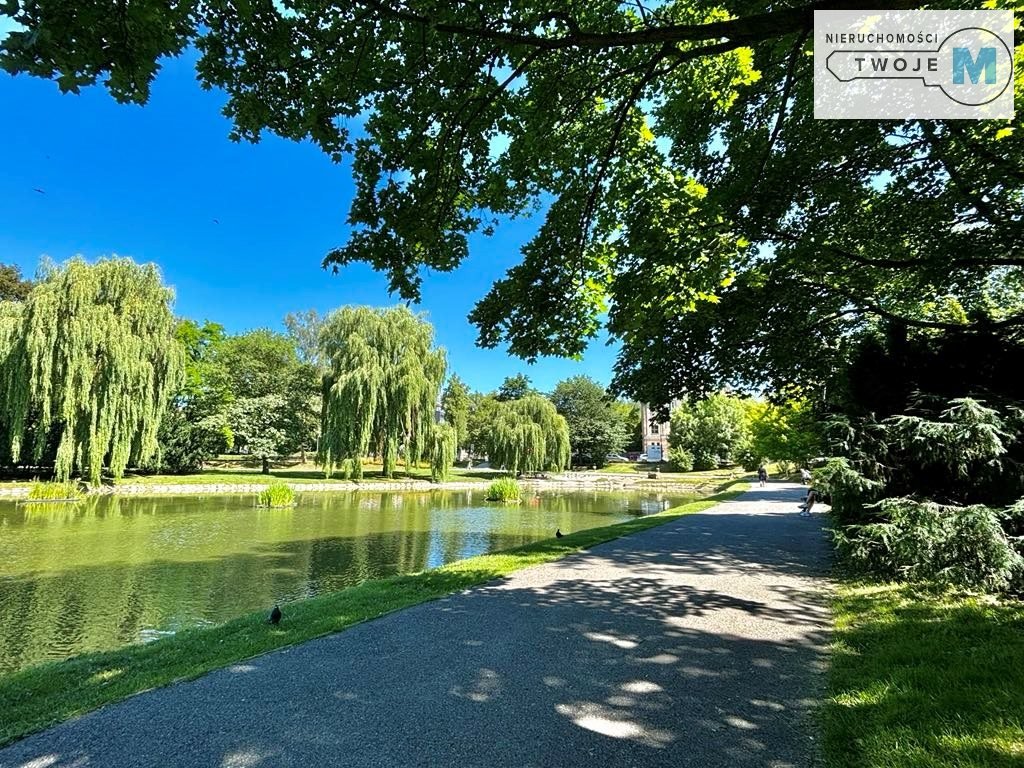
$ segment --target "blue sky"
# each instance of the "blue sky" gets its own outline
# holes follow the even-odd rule
[[[62,95],[53,83],[25,76],[14,78],[0,71],[0,164],[0,262],[17,264],[30,276],[44,254],[59,262],[78,254],[90,259],[115,254],[160,264],[167,282],[177,288],[176,312],[183,316],[220,322],[232,333],[261,326],[279,329],[285,313],[314,307],[322,313],[343,304],[393,305],[384,278],[360,264],[333,275],[320,267],[324,254],[347,239],[345,219],[353,189],[347,165],[335,165],[312,145],[291,143],[269,135],[258,145],[230,143],[228,122],[220,113],[224,94],[200,90],[189,58],[165,61],[146,107],[119,105],[99,86],[76,95]],[[475,389],[493,390],[505,376],[525,371],[537,387],[548,391],[561,378],[583,372],[607,384],[616,352],[598,341],[580,361],[547,359],[530,366],[502,351],[475,348],[476,331],[465,318],[474,304],[519,256],[519,247],[535,232],[536,220],[504,224],[495,237],[473,239],[470,259],[455,273],[426,275],[420,309],[427,311],[437,330],[438,342],[448,349],[450,366]]]

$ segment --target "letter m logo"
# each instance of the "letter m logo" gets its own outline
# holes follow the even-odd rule
[[[965,69],[972,84],[977,84],[984,69],[984,81],[988,86],[997,83],[996,70],[996,49],[992,47],[984,47],[979,49],[977,60],[973,58],[970,48],[955,47],[953,50],[952,65],[953,84],[965,84]]]

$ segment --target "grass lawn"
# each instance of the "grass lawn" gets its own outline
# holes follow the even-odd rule
[[[733,467],[703,471],[679,472],[671,471],[667,463],[612,463],[596,471],[606,474],[624,474],[628,475],[639,474],[645,475],[657,468],[662,481],[669,481],[695,485],[716,484],[737,479],[750,474],[740,467]]]
[[[269,475],[262,474],[259,469],[234,468],[230,469],[208,468],[199,473],[182,475],[126,475],[120,484],[159,485],[228,484],[268,484],[275,481],[283,481],[300,484],[316,484],[344,482],[345,478],[340,475],[325,479],[322,469],[309,465],[284,469],[273,469]],[[416,467],[409,473],[400,465],[392,479],[383,478],[380,465],[366,465],[361,483],[390,482],[399,482],[407,480],[430,480],[430,467]],[[504,474],[497,471],[469,471],[457,467],[452,470],[451,481],[483,482]]]
[[[987,598],[934,594],[907,586],[847,584],[840,586],[834,605],[836,630],[830,677],[830,696],[823,709],[824,747],[828,768],[1021,768],[1024,764],[1024,603],[1000,602]]]
[[[550,539],[508,551],[479,556],[421,573],[365,582],[356,587],[283,606],[285,618],[279,627],[268,626],[265,613],[252,614],[215,627],[191,630],[144,645],[132,645],[119,650],[82,655],[66,661],[37,666],[0,678],[0,744],[144,690],[188,678],[285,646],[291,645],[510,574],[519,569],[559,559],[569,553],[701,511],[740,494],[748,484],[736,484],[729,491],[659,513],[614,525],[571,533],[561,539]]]

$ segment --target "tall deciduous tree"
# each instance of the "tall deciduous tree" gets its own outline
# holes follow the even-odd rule
[[[448,480],[456,457],[457,443],[457,434],[455,428],[445,423],[434,424],[430,433],[428,450],[431,469],[431,477],[434,482],[442,482]]]
[[[182,381],[183,351],[174,336],[175,322],[171,309],[173,291],[164,285],[155,265],[138,265],[129,259],[113,258],[90,264],[77,258],[61,266],[50,266],[19,308],[6,307],[0,315],[4,329],[0,336],[0,384],[3,415],[0,425],[12,461],[53,459],[55,477],[66,481],[76,469],[98,484],[105,466],[114,478],[120,478],[127,466],[148,462],[158,451],[157,431],[169,400]]]
[[[23,279],[20,268],[15,265],[0,264],[0,301],[20,301],[26,299],[33,283]]]
[[[452,374],[445,388],[441,401],[445,420],[455,430],[456,449],[466,448],[469,444],[469,433],[470,393],[468,388],[465,384],[456,374]]]
[[[317,429],[319,398],[320,372],[313,364],[300,361],[295,343],[291,337],[265,329],[260,329],[227,338],[215,348],[215,361],[228,378],[232,399],[228,414],[237,447],[264,459],[272,455],[304,450],[312,446]]]
[[[567,421],[573,454],[578,464],[604,466],[608,454],[623,450],[630,437],[620,412],[615,409],[613,402],[603,386],[589,377],[580,375],[559,382],[550,397],[557,410]]]
[[[806,467],[812,458],[819,456],[823,447],[821,431],[810,405],[805,401],[793,400],[782,404],[764,403],[754,403],[748,410],[750,437],[750,449],[753,457],[759,460],[772,460]]]
[[[394,476],[399,450],[403,448],[407,469],[424,454],[434,423],[436,406],[446,367],[444,350],[433,346],[433,328],[425,318],[401,306],[390,309],[346,306],[328,315],[320,336],[321,351],[330,369],[324,381],[323,433],[319,458],[327,473],[340,468],[356,477],[362,476],[361,458],[371,451],[382,456],[384,476]]]
[[[161,424],[158,436],[160,445],[159,464],[161,471],[176,473],[198,472],[209,458],[232,447],[234,440],[225,409],[232,398],[229,376],[216,359],[216,350],[225,338],[224,327],[206,320],[202,325],[192,320],[184,319],[176,323],[175,336],[185,351],[184,375],[181,387],[173,396]]]
[[[616,386],[649,403],[716,389],[729,381],[816,385],[833,364],[838,340],[878,318],[899,318],[937,328],[964,325],[1001,332],[1024,323],[1021,313],[992,318],[978,294],[983,281],[1021,270],[1024,134],[1016,121],[824,121],[813,119],[812,30],[814,10],[849,6],[842,0],[799,0],[779,4],[671,0],[651,6],[614,0],[438,3],[431,0],[275,3],[78,2],[13,0],[5,8],[24,29],[6,37],[0,59],[6,70],[53,78],[68,92],[102,80],[118,100],[145,102],[160,59],[196,47],[202,84],[226,91],[234,138],[257,139],[267,129],[294,140],[310,139],[336,159],[351,152],[356,185],[349,242],[326,257],[334,266],[362,260],[385,272],[402,298],[418,299],[423,266],[448,272],[468,257],[471,234],[490,232],[501,218],[548,204],[543,223],[516,265],[473,310],[483,345],[509,344],[517,355],[579,354],[604,320],[623,345]],[[957,320],[917,313],[921,302],[938,302],[953,294],[968,310]],[[921,2],[890,0],[863,7],[917,8]],[[939,0],[930,9],[963,7],[951,0]],[[991,7],[1014,8],[1014,0],[993,0]]]
[[[283,320],[289,336],[292,340],[300,360],[319,368],[321,364],[319,342],[319,334],[325,319],[314,309],[304,311],[288,313]]]
[[[470,397],[470,408],[468,422],[469,448],[474,455],[484,455],[488,449],[489,436],[501,408],[501,403],[494,394],[473,393]]]
[[[694,468],[703,470],[716,468],[720,464],[731,464],[737,462],[750,439],[747,414],[748,402],[722,393],[717,393],[692,405],[684,403],[676,408],[671,414],[670,452],[685,452],[691,456]]]
[[[513,376],[506,377],[496,392],[495,397],[500,401],[509,401],[523,398],[530,394],[535,394],[536,390],[532,386],[530,378],[524,374],[520,373]]]
[[[488,436],[488,456],[492,466],[515,472],[558,471],[568,467],[571,453],[568,425],[549,400],[541,395],[532,394],[517,400],[499,401],[495,418]]]

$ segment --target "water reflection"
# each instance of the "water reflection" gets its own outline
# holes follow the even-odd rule
[[[45,660],[147,640],[190,626],[220,622],[274,604],[343,588],[371,578],[421,570],[477,554],[508,548],[551,536],[557,526],[566,532],[610,524],[638,514],[650,514],[689,499],[673,495],[602,492],[543,492],[516,506],[487,505],[481,491],[415,493],[302,494],[296,507],[286,510],[256,509],[252,498],[219,496],[166,498],[94,497],[75,505],[0,503],[0,675]]]

